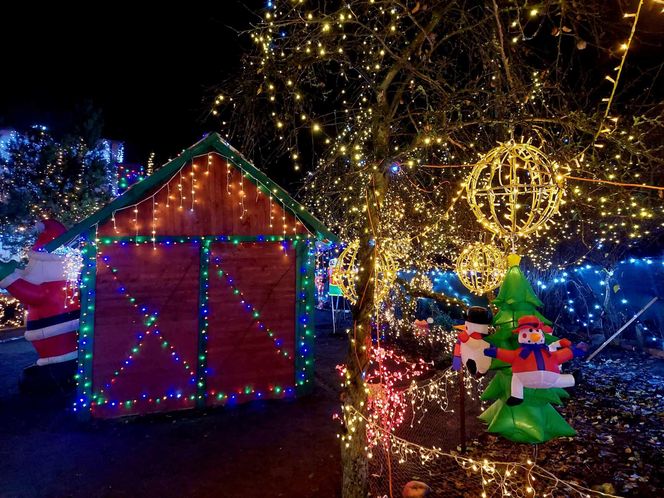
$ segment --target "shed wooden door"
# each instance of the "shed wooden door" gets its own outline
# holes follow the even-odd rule
[[[92,415],[102,418],[181,409],[194,407],[195,402],[192,398],[196,393],[196,371],[198,351],[198,309],[200,258],[200,249],[198,244],[140,244],[125,243],[104,246],[97,258],[97,272],[94,335],[93,378],[93,390],[98,396]]]
[[[256,243],[216,243],[211,245],[209,288],[209,315],[207,377],[208,404],[226,404],[264,398],[278,398],[294,394],[295,374],[295,352],[296,252],[289,243],[284,250],[281,242],[260,242]]]

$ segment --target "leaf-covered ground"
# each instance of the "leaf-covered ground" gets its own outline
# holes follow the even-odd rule
[[[614,350],[602,352],[590,362],[577,361],[568,368],[577,376],[577,386],[570,390],[571,397],[558,410],[577,431],[577,437],[561,438],[537,446],[519,445],[482,432],[468,449],[471,454],[497,460],[534,458],[539,464],[559,477],[608,493],[631,497],[647,497],[664,496],[664,360],[631,352]]]

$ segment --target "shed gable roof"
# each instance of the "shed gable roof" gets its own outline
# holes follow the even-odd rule
[[[217,152],[246,173],[248,179],[254,183],[259,182],[268,187],[274,196],[286,208],[292,211],[308,230],[319,238],[336,241],[337,237],[325,227],[323,223],[306,210],[304,206],[291,197],[285,190],[252,164],[215,132],[209,135],[187,149],[177,157],[166,164],[149,177],[133,186],[127,191],[87,218],[78,223],[65,233],[51,242],[46,247],[47,251],[52,251],[64,244],[70,243],[86,230],[111,218],[114,212],[136,203],[140,200],[154,188],[166,182],[182,167],[197,156],[212,152]]]

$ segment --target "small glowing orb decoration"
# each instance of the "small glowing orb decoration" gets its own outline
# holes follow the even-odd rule
[[[507,259],[500,249],[492,245],[478,242],[465,247],[460,254],[456,262],[456,272],[462,284],[472,292],[478,295],[482,295],[500,286],[507,270]]]
[[[358,302],[358,292],[357,285],[359,278],[359,261],[357,260],[359,245],[359,241],[355,240],[349,244],[339,256],[336,269],[337,284],[344,296],[352,303]],[[375,299],[376,303],[380,303],[387,297],[392,286],[397,276],[398,267],[389,250],[382,247],[376,252],[375,263],[376,267],[374,272],[375,286]]]
[[[558,212],[564,190],[564,177],[558,164],[552,161],[538,148],[528,143],[509,142],[501,143],[487,153],[475,164],[466,184],[466,196],[471,209],[479,222],[489,231],[499,236],[509,238],[522,237],[545,228],[547,224]]]

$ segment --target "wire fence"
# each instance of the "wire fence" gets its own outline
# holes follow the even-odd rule
[[[422,481],[431,488],[431,496],[452,497],[479,497],[483,498],[506,497],[528,498],[539,497],[561,498],[566,497],[606,497],[615,496],[589,489],[577,482],[563,480],[528,458],[523,461],[497,461],[487,458],[476,459],[460,451],[459,416],[458,405],[460,388],[457,373],[447,370],[422,383],[412,385],[404,391],[409,402],[405,421],[391,433],[359,414],[355,413],[374,434],[375,445],[370,448],[369,473],[370,497],[400,498],[405,485],[411,481]],[[473,423],[473,413],[479,413],[482,407],[477,395],[482,389],[482,382],[467,376],[464,385],[467,404],[466,418]],[[479,430],[479,425],[471,426],[471,432]]]

